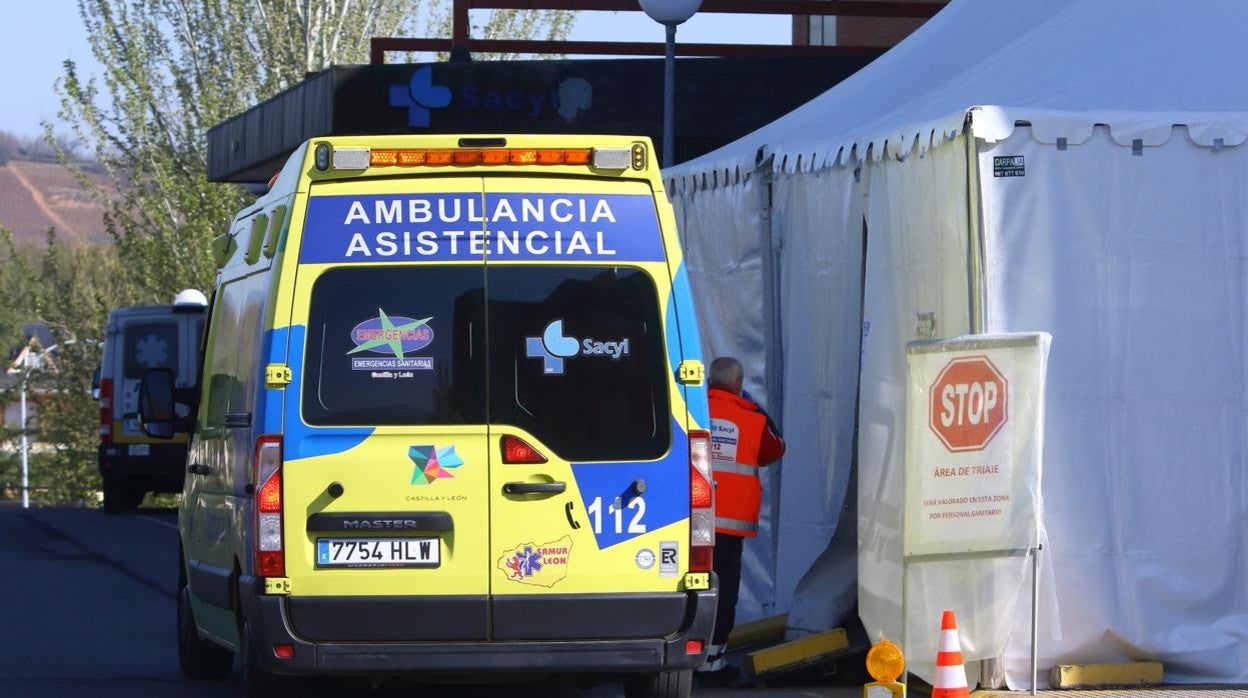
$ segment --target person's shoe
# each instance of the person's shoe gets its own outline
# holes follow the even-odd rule
[[[740,671],[735,667],[731,666],[727,666],[721,669],[713,671],[706,671],[696,672],[694,675],[699,687],[730,687],[736,685],[740,677]]]

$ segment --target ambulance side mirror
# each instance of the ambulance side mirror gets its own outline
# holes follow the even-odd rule
[[[98,367],[94,370],[93,375],[91,389],[91,394],[93,399],[98,401],[100,397],[101,371],[100,367]]]

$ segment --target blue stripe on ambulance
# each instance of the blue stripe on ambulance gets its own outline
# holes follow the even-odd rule
[[[682,262],[673,276],[672,290],[668,304],[666,336],[670,364],[675,371],[683,359],[703,361],[701,340],[692,305],[692,293],[686,266]],[[705,383],[700,386],[684,386],[684,393],[692,428],[708,428],[710,423],[707,402],[707,390]]]
[[[672,446],[665,457],[657,461],[637,462],[573,463],[571,469],[587,512],[598,501],[600,527],[594,531],[598,549],[604,549],[632,539],[689,517],[688,438],[678,419],[672,423]],[[633,484],[638,479],[646,481],[645,492],[639,496],[644,502],[644,516],[639,516],[640,507],[632,501],[637,495]],[[608,507],[618,499],[621,507],[619,526]]]
[[[284,460],[293,460],[341,453],[356,447],[375,432],[371,427],[310,427],[303,422],[299,406],[302,393],[302,383],[304,378],[303,363],[306,329],[303,325],[289,327],[289,366],[292,372],[292,382],[285,387],[289,400],[286,410],[284,448]],[[266,412],[265,423],[267,428],[269,416]],[[281,401],[274,400],[275,404],[280,407]]]
[[[282,417],[283,397],[281,389],[265,389],[258,392],[256,414],[260,415],[259,426],[264,434],[274,434],[282,432]],[[289,335],[288,328],[282,327],[265,332],[261,355],[266,357],[265,364],[284,364]]]

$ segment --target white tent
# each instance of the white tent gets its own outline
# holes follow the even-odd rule
[[[1047,541],[1042,559],[1040,668],[1076,661],[1161,660],[1169,682],[1248,681],[1248,544],[1242,530],[1248,515],[1248,370],[1245,259],[1248,248],[1248,53],[1248,3],[1208,0],[955,0],[914,35],[842,84],[738,142],[665,172],[684,238],[708,354],[742,357],[754,381],[747,386],[780,420],[791,450],[766,483],[772,496],[760,538],[748,544],[742,617],[789,611],[791,632],[819,630],[840,622],[854,604],[871,635],[900,636],[904,347],[934,316],[937,336],[1042,330],[1051,333],[1042,490]],[[941,606],[957,603],[967,659],[1000,658],[1012,688],[1029,684],[1029,564],[1017,558],[908,571],[907,650],[918,673],[930,679]],[[961,581],[991,574],[991,589],[967,593]]]

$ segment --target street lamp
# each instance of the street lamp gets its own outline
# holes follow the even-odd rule
[[[674,146],[675,46],[676,27],[691,18],[700,8],[702,0],[639,0],[640,7],[651,19],[665,26],[666,30],[665,80],[664,91],[663,166],[670,166],[674,164],[673,157]]]

